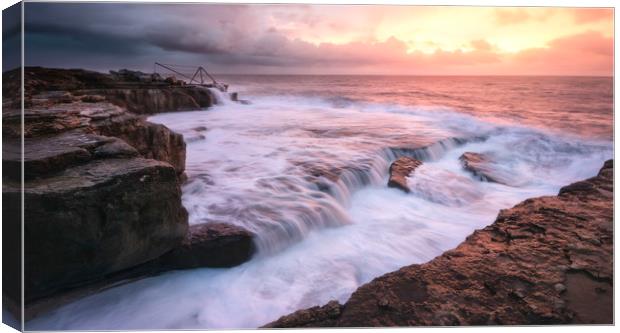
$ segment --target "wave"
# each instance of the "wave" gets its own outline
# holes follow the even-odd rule
[[[186,135],[193,135],[195,126],[205,125],[204,139],[187,142],[188,155],[187,162],[188,184],[183,187],[183,201],[190,214],[190,224],[216,221],[240,225],[256,233],[259,255],[243,265],[232,269],[200,269],[166,274],[109,290],[81,300],[27,323],[28,329],[250,328],[259,326],[297,309],[323,304],[332,299],[344,302],[356,288],[377,276],[410,264],[425,262],[460,243],[472,231],[492,223],[498,211],[531,197],[554,194],[564,185],[596,174],[602,162],[613,155],[612,143],[560,135],[519,125],[478,118],[446,108],[419,107],[295,96],[269,96],[252,99],[253,105],[221,104],[205,112],[187,112],[159,115],[149,118]],[[462,168],[458,158],[467,151],[489,155],[496,163],[492,166],[516,180],[511,185],[483,182]],[[386,186],[389,163],[401,156],[415,157],[425,162],[408,180],[412,192],[408,194]]]

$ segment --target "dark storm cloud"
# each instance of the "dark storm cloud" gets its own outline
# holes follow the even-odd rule
[[[26,3],[26,64],[62,67],[72,67],[83,66],[95,69],[109,69],[132,65],[141,69],[151,68],[153,61],[172,62],[187,62],[207,65],[216,71],[234,71],[235,67],[247,66],[272,67],[300,67],[346,63],[361,64],[368,63],[369,59],[347,52],[345,48],[320,48],[310,43],[284,35],[291,23],[314,30],[321,18],[307,6],[267,6],[185,4],[118,4],[110,3],[80,4],[58,3]]]
[[[147,57],[151,59],[189,58],[223,64],[276,64],[274,59],[266,60],[260,56],[262,51],[255,52],[252,38],[267,32],[268,28],[263,28],[254,15],[248,15],[246,6],[192,5],[156,5],[94,4],[62,4],[28,3],[26,9],[26,32],[27,64],[33,65],[48,64],[72,66],[71,61],[88,56],[100,60],[103,56],[116,57],[120,66],[125,61]],[[236,25],[236,21],[254,25],[250,35],[242,28]],[[96,63],[88,67],[97,67]]]
[[[207,54],[222,54],[229,53],[213,39],[209,38],[196,38],[199,36],[192,36],[192,34],[185,29],[179,28],[181,29],[168,29],[161,31],[147,32],[144,37],[147,42],[164,50],[169,51],[176,51],[192,53]]]
[[[3,55],[2,68],[3,72],[20,66],[21,62],[21,5],[18,3],[2,11],[3,18],[2,27],[3,31],[2,36],[3,42],[2,47]]]

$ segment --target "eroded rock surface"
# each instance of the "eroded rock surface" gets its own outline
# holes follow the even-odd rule
[[[388,187],[398,188],[408,193],[411,191],[407,183],[407,177],[418,167],[423,164],[422,162],[414,158],[404,156],[399,158],[391,164],[389,171],[389,176]]]
[[[316,307],[296,312],[267,325],[267,327],[305,327],[338,326],[355,327],[439,325],[473,325],[506,324],[512,325],[585,323],[611,324],[613,320],[613,161],[607,161],[597,176],[562,188],[558,195],[529,199],[510,209],[502,210],[493,224],[476,231],[457,247],[423,265],[412,265],[382,276],[360,287],[342,307],[339,314],[328,317],[324,316],[325,307]]]
[[[464,152],[459,158],[459,160],[464,169],[468,171],[481,180],[491,182],[512,186],[518,184],[511,175],[503,171],[500,165],[498,165],[489,155],[473,152]]]
[[[235,226],[210,223],[189,228],[186,209],[182,206],[180,185],[184,178],[186,146],[183,137],[164,126],[146,121],[144,114],[185,110],[197,110],[213,105],[214,99],[208,88],[187,86],[182,81],[139,72],[124,70],[107,74],[88,71],[26,67],[25,72],[24,142],[25,246],[25,315],[27,319],[83,296],[123,283],[173,269],[184,269],[204,266],[231,267],[250,259],[255,250],[251,233]],[[21,216],[21,150],[20,71],[5,72],[3,90],[3,201],[3,229],[19,238]],[[11,303],[20,304],[21,292],[21,275],[4,276],[4,294]],[[16,261],[10,269],[21,271]]]
[[[71,103],[77,101],[82,101],[88,103],[97,103],[105,100],[136,114],[152,114],[156,113],[186,110],[198,110],[214,105],[215,99],[207,88],[196,86],[185,86],[183,82],[178,80],[166,80],[156,75],[127,71],[123,73],[115,72],[108,74],[79,69],[54,69],[39,67],[25,67],[24,72],[25,98],[24,102],[27,108],[41,99],[42,95],[48,103]],[[16,96],[19,92],[18,78],[21,74],[20,69],[4,73],[6,77],[3,92],[5,96]]]
[[[24,150],[25,238],[25,298],[27,305],[36,300],[66,292],[70,289],[105,279],[111,275],[150,262],[182,244],[188,230],[187,213],[182,205],[180,185],[185,167],[185,143],[182,136],[161,125],[149,123],[139,113],[151,113],[184,109],[197,109],[211,105],[209,89],[199,87],[183,87],[183,83],[127,78],[137,72],[106,74],[81,70],[71,70],[28,67],[25,71]],[[21,73],[17,71],[4,73],[3,98],[3,198],[8,202],[20,203],[21,157],[21,113],[19,109],[19,80],[15,80]],[[5,230],[15,230],[18,237],[21,205],[13,204],[2,211]],[[19,292],[5,291],[5,295],[19,301]]]
[[[25,174],[26,179],[44,176],[64,169],[70,166],[87,162],[95,158],[113,157],[121,155],[133,156],[135,151],[144,157],[167,162],[174,167],[179,175],[184,172],[186,152],[183,136],[170,130],[163,125],[150,123],[139,116],[128,112],[107,102],[93,103],[76,102],[68,104],[56,104],[49,106],[36,105],[26,110],[24,138]],[[3,160],[3,166],[8,168],[6,175],[19,178],[21,151],[19,135],[10,135],[14,132],[19,133],[19,114],[4,113],[6,121],[2,130],[6,130]]]
[[[149,114],[174,111],[197,110],[212,106],[215,102],[213,97],[208,89],[199,87],[188,88],[186,87],[177,87],[166,89],[149,88],[141,89],[108,89],[89,92],[90,93],[104,96],[107,100],[116,105],[122,106],[131,112],[138,114]]]
[[[343,306],[336,301],[331,301],[323,306],[317,306],[301,310],[289,315],[281,317],[278,321],[265,325],[264,328],[315,327],[335,327],[337,323],[337,320],[341,314]]]

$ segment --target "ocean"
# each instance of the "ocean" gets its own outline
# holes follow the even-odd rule
[[[380,76],[219,76],[249,104],[235,103],[219,92],[218,105],[206,110],[160,114],[148,118],[183,134],[187,143],[187,182],[183,187],[183,203],[189,212],[189,224],[220,222],[239,225],[255,233],[258,252],[251,261],[230,269],[199,269],[171,272],[117,287],[83,298],[26,323],[26,329],[127,329],[254,328],[296,310],[322,304],[334,299],[345,302],[356,288],[374,278],[407,265],[426,262],[461,243],[469,234],[492,223],[500,209],[509,208],[527,198],[557,194],[560,187],[595,175],[605,160],[613,157],[613,77],[434,77]],[[465,152],[481,152],[492,157],[494,171],[502,175],[505,184],[484,182],[462,169],[458,158]],[[403,155],[417,157],[425,163],[407,180],[413,192],[407,193],[386,186],[390,162]]]

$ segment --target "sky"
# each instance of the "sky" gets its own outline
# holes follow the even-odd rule
[[[613,9],[544,7],[509,7],[334,5],[255,5],[194,4],[49,3],[25,3],[25,65],[102,70],[126,68],[152,71],[154,62],[205,66],[209,72],[227,74],[366,74],[413,75],[613,75]]]

